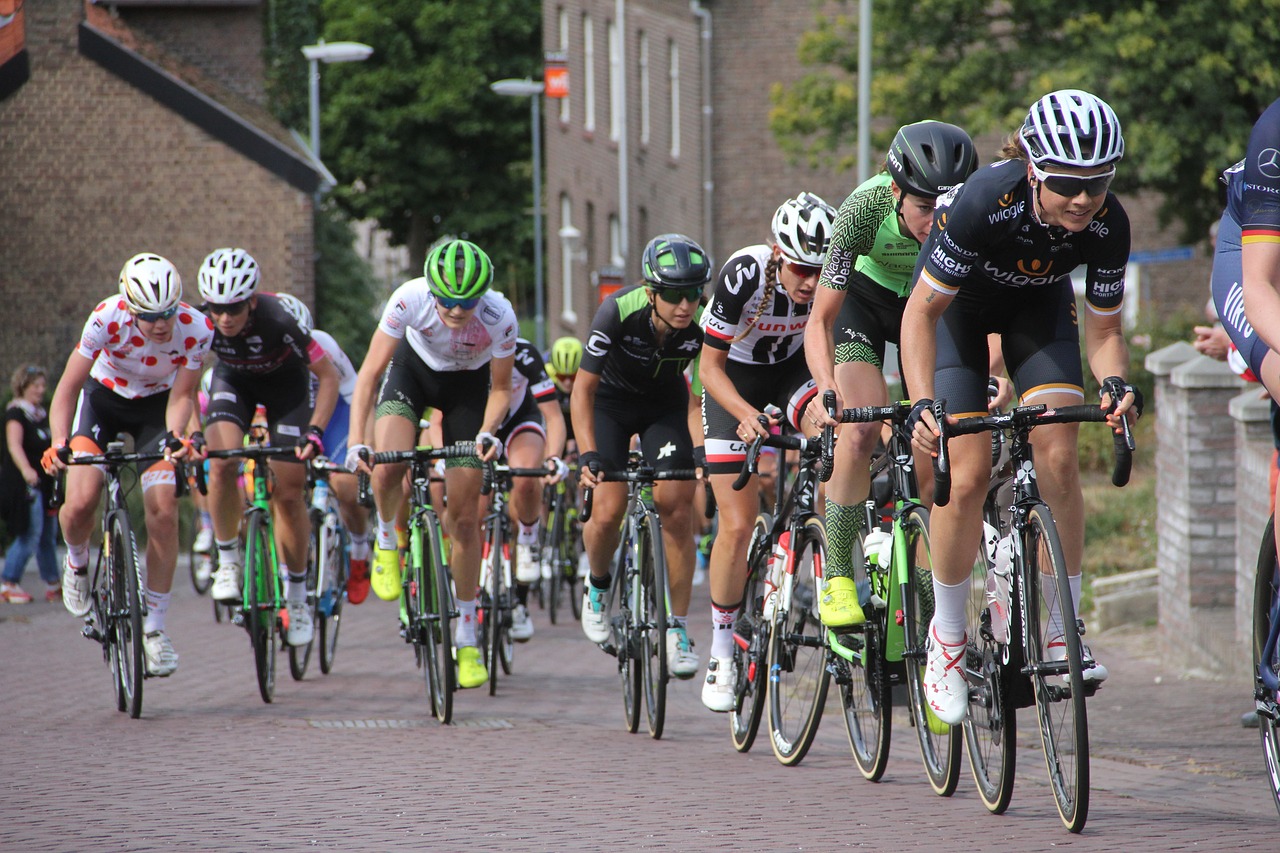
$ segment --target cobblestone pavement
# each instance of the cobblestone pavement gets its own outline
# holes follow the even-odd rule
[[[763,734],[750,754],[733,752],[725,718],[702,709],[697,681],[672,683],[666,732],[661,741],[625,733],[614,663],[585,640],[575,622],[552,627],[536,608],[537,637],[517,650],[515,674],[501,681],[496,698],[480,690],[462,691],[455,699],[457,725],[444,728],[431,719],[422,680],[397,632],[394,606],[377,600],[347,609],[334,673],[320,676],[315,659],[304,683],[292,682],[282,655],[274,705],[258,698],[246,632],[213,620],[208,600],[196,597],[181,575],[168,622],[182,665],[172,679],[147,681],[140,721],[115,711],[107,671],[96,646],[79,637],[79,624],[58,605],[0,605],[0,705],[6,725],[0,805],[0,850],[613,850],[1040,850],[1052,847],[1082,851],[1275,850],[1279,819],[1266,788],[1257,732],[1240,728],[1239,715],[1251,705],[1249,685],[1185,678],[1156,655],[1153,629],[1126,630],[1089,638],[1112,678],[1089,704],[1093,780],[1090,817],[1083,835],[1068,835],[1055,814],[1028,714],[1021,719],[1024,740],[1013,804],[1003,817],[986,813],[965,770],[954,798],[938,799],[926,784],[911,730],[897,717],[888,773],[878,785],[863,781],[849,755],[840,709],[834,697],[810,755],[795,769],[778,765]],[[694,635],[704,655],[709,633],[705,586],[695,591]]]

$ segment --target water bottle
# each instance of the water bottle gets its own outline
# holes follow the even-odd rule
[[[891,561],[892,547],[892,538],[889,533],[878,527],[873,527],[865,536],[863,542],[863,549],[865,557],[869,566],[878,566],[882,569],[887,569]]]
[[[312,506],[322,512],[326,511],[328,505],[329,493],[329,482],[325,479],[317,479],[313,489],[313,497]]]
[[[995,542],[992,566],[986,581],[986,595],[992,635],[997,643],[1008,644],[1010,639],[1011,578],[1014,542],[1011,535],[1006,535]]]
[[[784,530],[775,544],[773,551],[769,559],[763,613],[765,620],[771,620],[779,602],[780,591],[782,587],[790,558],[790,530]]]

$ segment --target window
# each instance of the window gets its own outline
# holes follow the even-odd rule
[[[670,118],[670,156],[677,159],[680,155],[681,118],[680,109],[680,78],[679,49],[677,44],[673,41],[669,41],[669,58]]]
[[[569,17],[567,11],[561,6],[557,13],[560,50],[567,56],[569,55]],[[571,118],[570,104],[571,98],[565,97],[559,99],[559,120],[564,123],[568,123]]]
[[[562,308],[561,317],[564,322],[571,324],[576,323],[577,317],[573,307],[574,303],[573,294],[573,266],[578,249],[569,239],[561,239],[561,246],[562,296],[561,294]],[[572,229],[572,206],[568,195],[563,193],[560,197],[560,218],[562,230]]]
[[[618,28],[615,22],[610,21],[607,26],[608,55],[609,63],[609,89],[610,107],[609,136],[611,141],[618,142],[621,137],[623,119],[624,95],[622,90],[621,51]]]
[[[624,259],[622,255],[622,235],[619,216],[616,214],[610,214],[608,218],[609,234],[610,264],[614,266],[620,267],[624,266]]]
[[[638,50],[638,56],[640,99],[640,144],[648,145],[650,138],[650,98],[649,75],[649,44],[647,34],[643,31],[639,33]]]
[[[589,132],[595,132],[595,96],[594,29],[592,19],[584,14],[583,19],[584,95],[584,129]]]

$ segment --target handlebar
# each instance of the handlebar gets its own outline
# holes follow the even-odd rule
[[[834,448],[835,438],[833,426],[828,425],[823,428],[820,438],[821,446],[818,474],[820,482],[828,482],[833,474],[834,466]],[[823,393],[823,404],[829,416],[833,418],[836,416],[836,395],[834,390],[828,390]]]
[[[555,473],[555,472],[545,468],[514,468],[495,462],[485,463],[481,490],[481,494],[486,496],[491,493],[499,475],[512,478],[520,477],[539,478],[545,477]]]
[[[934,483],[933,488],[934,506],[944,507],[949,503],[951,488],[951,468],[947,442],[950,428],[946,421],[945,399],[934,400],[930,407],[939,433],[939,447],[937,456],[933,460]]]
[[[108,444],[106,449],[102,454],[73,456],[71,448],[66,444],[57,448],[56,453],[60,461],[65,465],[104,465],[114,469],[133,463],[162,461],[166,459],[166,452],[123,452],[124,443],[112,441]],[[65,500],[65,470],[55,476],[49,508],[59,508]],[[185,463],[181,460],[170,460],[175,469],[175,497],[180,498],[188,492],[185,472]]]
[[[735,491],[741,491],[746,485],[752,475],[756,474],[759,455],[765,446],[783,450],[793,450],[801,452],[812,451],[817,447],[819,454],[823,453],[822,438],[817,439],[777,434],[779,435],[758,436],[749,443],[742,469],[732,486]]]
[[[602,471],[595,473],[599,482],[621,482],[646,484],[655,482],[676,480],[685,481],[697,479],[696,469],[676,469],[664,471],[655,471],[647,466],[632,470],[612,471]],[[584,524],[591,518],[593,503],[593,488],[583,489],[583,510],[579,517]]]

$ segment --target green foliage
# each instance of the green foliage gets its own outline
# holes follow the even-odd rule
[[[270,109],[282,123],[306,133],[309,122],[309,105],[308,64],[299,51],[303,45],[314,44],[319,34],[318,24],[319,0],[268,0],[265,10],[264,29],[264,53],[266,88]]]
[[[1144,189],[1162,193],[1161,223],[1180,222],[1186,241],[1200,240],[1221,209],[1216,175],[1243,156],[1252,122],[1280,91],[1280,0],[1224,0],[1174,3],[1032,0],[917,0],[911,3],[875,3],[873,12],[872,115],[877,118],[876,149],[884,150],[897,126],[929,117],[958,123],[974,134],[1015,131],[1033,100],[1056,88],[1077,87],[1097,93],[1113,106],[1125,127],[1127,157],[1115,184],[1120,192]],[[771,124],[782,145],[796,159],[850,165],[840,146],[856,133],[857,17],[816,15],[814,27],[800,43],[800,58],[815,69],[788,88],[774,87]]]
[[[323,205],[317,211],[315,222],[315,235],[317,250],[316,285],[316,326],[329,332],[357,367],[362,361],[378,319],[375,313],[377,295],[374,290],[372,270],[354,248],[354,237],[346,216],[333,205]]]

